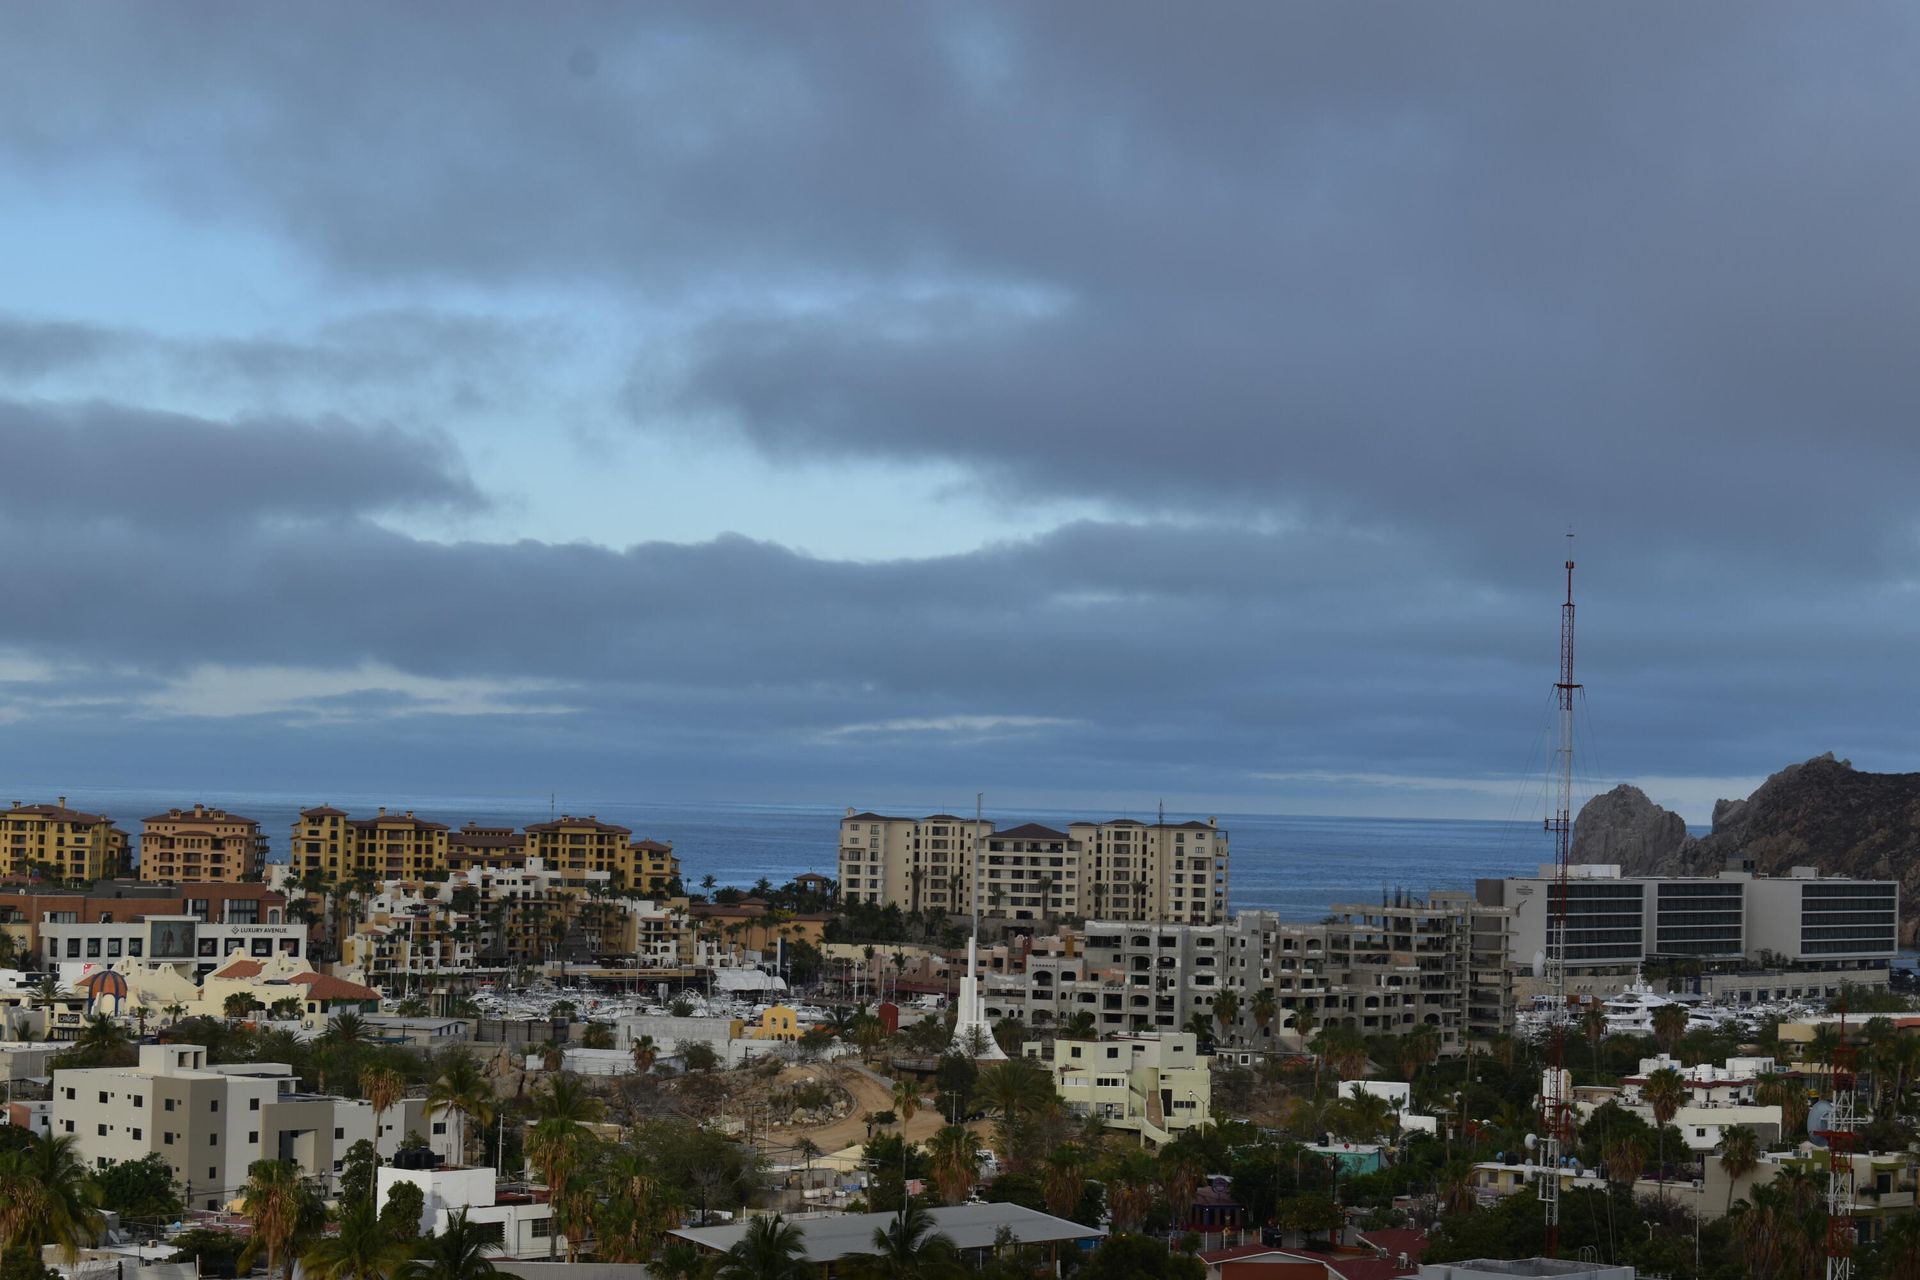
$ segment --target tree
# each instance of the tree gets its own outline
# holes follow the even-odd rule
[[[496,1103],[491,1085],[471,1055],[463,1051],[450,1055],[443,1064],[441,1074],[428,1086],[426,1106],[429,1113],[451,1110],[460,1113],[464,1120],[466,1154],[471,1155],[478,1137],[492,1121]]]
[[[708,1256],[691,1243],[684,1241],[673,1241],[663,1247],[655,1259],[648,1264],[648,1272],[657,1280],[702,1280],[707,1270]]]
[[[931,1176],[945,1204],[956,1205],[964,1201],[971,1192],[978,1179],[977,1142],[972,1132],[963,1126],[949,1124],[938,1130],[928,1142],[927,1149]]]
[[[1438,1026],[1423,1023],[1412,1028],[1400,1038],[1397,1046],[1397,1056],[1410,1084],[1417,1082],[1420,1072],[1437,1060],[1441,1046],[1441,1036]]]
[[[917,1112],[921,1101],[919,1090],[911,1080],[901,1079],[894,1084],[892,1091],[894,1109],[902,1125],[910,1121]]]
[[[1734,1125],[1724,1130],[1718,1160],[1719,1166],[1729,1179],[1727,1211],[1731,1215],[1734,1186],[1740,1178],[1753,1171],[1757,1167],[1760,1152],[1757,1133],[1747,1125]]]
[[[498,1248],[487,1225],[470,1221],[465,1209],[451,1213],[445,1230],[423,1241],[412,1259],[402,1264],[395,1273],[394,1280],[489,1280],[497,1274],[496,1266],[487,1255]]]
[[[1204,1280],[1207,1273],[1205,1265],[1190,1255],[1172,1252],[1160,1241],[1134,1234],[1117,1234],[1102,1242],[1075,1274],[1077,1280]]]
[[[875,1229],[872,1235],[873,1251],[843,1258],[837,1268],[851,1280],[945,1280],[965,1274],[952,1238],[938,1231],[937,1223],[929,1209],[907,1202],[888,1225]]]
[[[240,1257],[241,1264],[250,1267],[264,1250],[269,1271],[279,1269],[290,1280],[303,1243],[324,1225],[324,1206],[317,1191],[290,1161],[261,1159],[250,1164],[248,1181],[243,1191],[243,1210],[251,1222],[252,1233],[247,1250]]]
[[[1278,1014],[1278,1001],[1273,988],[1267,987],[1256,993],[1251,1003],[1251,1011],[1255,1024],[1264,1038]]]
[[[582,1235],[579,1211],[570,1200],[571,1181],[581,1162],[585,1140],[590,1136],[587,1126],[600,1118],[605,1108],[576,1077],[563,1073],[551,1077],[547,1088],[534,1098],[534,1121],[527,1140],[527,1154],[540,1171],[555,1210],[556,1226],[563,1227],[568,1244],[568,1263],[576,1260],[577,1243]],[[553,1234],[549,1235],[550,1258],[553,1247]]]
[[[1097,1031],[1097,1019],[1090,1010],[1076,1010],[1060,1024],[1059,1038],[1074,1040],[1086,1040],[1095,1038]]]
[[[979,1084],[980,1097],[996,1117],[996,1139],[1010,1167],[1016,1170],[1024,1168],[1034,1141],[1040,1136],[1032,1120],[1059,1104],[1048,1070],[1034,1059],[1015,1057],[1000,1063],[982,1074]]]
[[[387,1280],[407,1257],[408,1249],[383,1223],[371,1204],[363,1199],[348,1204],[340,1217],[336,1233],[316,1240],[302,1253],[301,1262],[306,1274],[316,1280]]]
[[[1879,1251],[1882,1280],[1920,1280],[1920,1217],[1910,1213],[1897,1216],[1888,1226]]]
[[[633,1041],[631,1048],[633,1069],[636,1074],[646,1074],[651,1070],[658,1058],[658,1047],[651,1035],[644,1035]]]
[[[1212,1008],[1213,1016],[1220,1026],[1222,1039],[1231,1039],[1233,1032],[1233,1026],[1239,1015],[1239,995],[1232,987],[1218,991],[1213,1000]]]
[[[589,1021],[582,1034],[582,1046],[589,1049],[610,1049],[614,1047],[615,1040],[614,1031],[611,1025],[603,1022]]]
[[[35,1248],[50,1244],[58,1245],[69,1262],[76,1258],[80,1248],[98,1239],[104,1221],[94,1204],[95,1189],[75,1152],[74,1138],[63,1136],[51,1138],[34,1137],[27,1145],[0,1153],[0,1253],[22,1244]]]
[[[1135,1150],[1120,1154],[1104,1171],[1103,1181],[1114,1232],[1123,1233],[1140,1231],[1161,1189],[1160,1173],[1156,1161],[1143,1151]]]
[[[1651,1018],[1654,1038],[1664,1053],[1672,1054],[1685,1032],[1688,1015],[1686,1006],[1676,1003],[1670,1003],[1655,1008]]]
[[[385,1112],[402,1099],[405,1089],[405,1079],[397,1070],[377,1066],[367,1068],[361,1072],[360,1083],[362,1092],[373,1107],[375,1122],[375,1145],[377,1150],[381,1119]]]
[[[389,1189],[385,1204],[380,1209],[379,1222],[383,1230],[398,1240],[410,1241],[418,1237],[421,1229],[421,1221],[425,1213],[425,1198],[423,1190],[416,1184],[408,1181],[398,1181]]]
[[[340,1201],[344,1206],[360,1202],[372,1204],[377,1193],[377,1173],[379,1159],[375,1145],[371,1140],[361,1139],[353,1143],[346,1152],[339,1177]]]
[[[89,1177],[93,1187],[92,1200],[102,1208],[116,1212],[124,1218],[166,1222],[175,1219],[185,1206],[175,1187],[172,1169],[165,1157],[158,1153],[152,1153],[140,1159],[124,1161],[95,1170]]]
[[[1651,1073],[1642,1087],[1642,1097],[1653,1112],[1656,1127],[1663,1197],[1666,1178],[1664,1151],[1666,1129],[1686,1097],[1686,1085],[1679,1072],[1669,1067]]]
[[[1363,1075],[1369,1060],[1365,1042],[1356,1030],[1342,1024],[1331,1024],[1321,1028],[1313,1043],[1314,1051],[1346,1081]]]
[[[714,1274],[714,1280],[806,1280],[813,1272],[804,1259],[804,1242],[801,1229],[777,1213],[753,1219],[749,1224],[744,1237],[724,1254]]]
[[[1073,1144],[1062,1144],[1046,1156],[1044,1192],[1048,1212],[1059,1217],[1066,1217],[1078,1203],[1086,1185],[1086,1157],[1082,1148]]]

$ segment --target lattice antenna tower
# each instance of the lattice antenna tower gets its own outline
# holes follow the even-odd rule
[[[1581,687],[1574,677],[1575,608],[1573,594],[1572,532],[1567,534],[1566,597],[1562,607],[1559,678],[1555,685],[1559,722],[1559,740],[1556,752],[1557,794],[1555,812],[1544,822],[1555,843],[1554,875],[1550,886],[1544,976],[1552,996],[1550,1065],[1542,1080],[1537,1163],[1543,1172],[1535,1179],[1543,1212],[1546,1257],[1558,1256],[1560,1213],[1560,1180],[1558,1171],[1571,1129],[1566,1067],[1567,1000],[1566,981],[1566,950],[1571,846],[1575,694]]]
[[[1829,1172],[1826,1202],[1828,1217],[1825,1280],[1852,1280],[1854,1185],[1853,1163],[1857,1134],[1856,1096],[1857,1088],[1857,1050],[1847,1043],[1847,1003],[1841,998],[1830,1080],[1829,1109],[1826,1126],[1819,1134],[1826,1142],[1829,1154]]]

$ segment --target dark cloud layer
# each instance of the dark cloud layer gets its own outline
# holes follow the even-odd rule
[[[0,22],[0,162],[46,179],[112,166],[158,207],[245,220],[347,291],[376,287],[608,297],[659,318],[624,387],[598,389],[637,431],[697,440],[717,429],[782,462],[944,462],[1009,506],[1068,498],[1102,514],[1039,537],[930,561],[829,562],[747,539],[626,547],[425,543],[372,522],[383,510],[480,502],[450,446],[348,421],[191,422],[117,404],[0,403],[0,468],[60,475],[0,513],[0,547],[48,565],[73,591],[0,621],[0,645],[173,679],[200,663],[389,668],[437,680],[542,681],[594,712],[528,717],[552,754],[631,729],[686,735],[690,757],[766,777],[812,775],[825,756],[922,779],[978,764],[977,734],[1062,785],[1131,784],[1179,768],[1195,788],[1241,789],[1249,773],[1311,769],[1472,777],[1519,765],[1552,657],[1558,535],[1579,528],[1593,675],[1613,773],[1750,774],[1830,745],[1886,767],[1915,761],[1888,709],[1919,616],[1911,477],[1920,467],[1920,172],[1907,162],[1920,18],[1893,4],[1567,7],[1061,4],[818,11],[496,6],[200,10],[198,23],[150,6],[15,9]],[[175,355],[245,384],[399,377],[457,351],[473,398],[516,332],[413,318],[392,330],[290,345],[270,335]],[[0,322],[0,382],[84,371],[150,339],[48,318]],[[160,497],[208,464],[241,482],[232,507],[201,511]],[[249,609],[299,625],[207,629],[197,620]],[[111,616],[140,618],[136,656]]]

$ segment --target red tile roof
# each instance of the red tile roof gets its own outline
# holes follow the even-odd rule
[[[1010,829],[991,833],[990,839],[1009,838],[1031,840],[1064,840],[1068,838],[1066,833],[1054,830],[1036,823],[1028,823]]]
[[[378,1000],[378,993],[372,989],[334,976],[312,972],[291,975],[288,981],[307,986],[310,998],[318,1000]]]
[[[648,839],[643,839],[634,842],[632,846],[635,850],[649,852],[671,852],[673,846],[670,842],[665,844]]]
[[[38,817],[50,820],[93,825],[110,822],[108,818],[53,804],[33,804],[29,805],[17,805],[0,811],[0,816],[17,816]]]
[[[631,836],[631,828],[598,821],[596,817],[590,815],[583,818],[568,816],[562,816],[559,820],[537,824],[530,824],[526,829],[529,833],[538,832],[555,832],[568,828],[585,828],[605,832],[611,832]]]
[[[299,811],[301,817],[343,817],[347,816],[345,811],[329,806],[323,805]]]
[[[260,976],[264,968],[258,961],[239,956],[217,970],[210,976],[232,979],[242,979]]]

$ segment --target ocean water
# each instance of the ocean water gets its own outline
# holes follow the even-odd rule
[[[1537,823],[1220,814],[1231,838],[1231,909],[1271,909],[1290,919],[1317,920],[1336,902],[1376,902],[1384,892],[1468,888],[1475,879],[1531,872],[1553,856],[1551,839]],[[638,836],[673,842],[691,884],[710,874],[722,885],[748,886],[763,876],[779,884],[804,871],[835,872],[840,807],[736,804],[675,804],[598,801],[565,805],[562,810],[631,826]],[[199,800],[259,820],[270,838],[274,861],[286,860],[290,826],[299,810],[324,802],[367,817],[381,804],[458,827],[467,821],[522,826],[551,816],[545,802],[500,797],[307,795],[255,792],[207,792],[192,796],[98,789],[68,796],[72,806],[109,815],[136,837],[142,817]],[[1062,827],[1068,820],[1115,815],[1043,810],[987,811],[1002,828],[1028,819]],[[1170,822],[1210,815],[1168,812]]]

